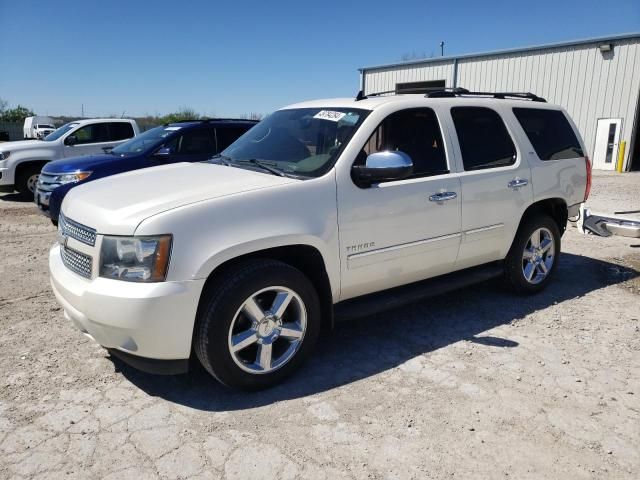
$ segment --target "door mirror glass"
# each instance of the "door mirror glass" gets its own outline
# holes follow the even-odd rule
[[[76,136],[74,135],[69,135],[65,140],[65,145],[72,146],[76,144],[77,144],[78,141]]]
[[[383,151],[370,154],[366,159],[365,165],[354,165],[352,168],[352,177],[357,186],[364,187],[368,187],[373,184],[385,181],[401,180],[410,176],[413,172],[413,163],[409,155],[401,151]]]

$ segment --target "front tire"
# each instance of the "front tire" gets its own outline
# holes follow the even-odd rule
[[[321,319],[318,295],[313,285],[305,275],[294,267],[279,261],[269,260],[252,260],[241,264],[226,272],[205,291],[201,310],[196,323],[194,342],[195,353],[206,370],[222,383],[230,387],[246,390],[257,390],[274,386],[296,370],[309,356],[319,335]]]
[[[20,171],[16,179],[16,189],[24,199],[31,200],[34,198],[34,194],[40,173],[42,166],[40,165],[30,165]]]
[[[539,292],[547,286],[556,270],[561,248],[560,231],[555,221],[547,215],[539,214],[530,217],[521,224],[505,261],[505,280],[507,285],[516,292],[522,294],[531,294]]]

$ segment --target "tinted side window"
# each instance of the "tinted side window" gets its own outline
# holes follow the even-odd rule
[[[77,130],[74,134],[77,140],[76,144],[86,144],[104,142],[109,142],[109,131],[106,123],[98,123],[94,124],[88,125]]]
[[[552,160],[583,157],[584,153],[576,136],[570,124],[562,111],[530,108],[514,108],[513,111],[535,150],[540,160]]]
[[[245,126],[231,126],[227,127],[216,127],[217,137],[218,151],[220,152],[225,149],[238,138],[247,131],[251,127]]]
[[[500,116],[492,109],[481,107],[452,107],[451,112],[460,145],[464,168],[466,171],[506,166],[514,164],[516,159],[516,150],[513,142]]]
[[[357,159],[355,164],[364,164],[368,154],[383,151],[402,151],[411,157],[413,164],[413,174],[411,178],[439,174],[448,173],[446,157],[438,120],[433,110],[426,108],[417,108],[399,111],[390,115],[382,121],[365,144]]]
[[[110,130],[111,141],[115,141],[127,139],[134,137],[134,133],[132,125],[130,123],[118,122],[114,122],[109,124]]]
[[[209,128],[198,128],[189,131],[182,135],[179,141],[178,153],[181,154],[191,155],[198,154],[209,154],[213,155],[215,152],[215,141],[213,129]]]

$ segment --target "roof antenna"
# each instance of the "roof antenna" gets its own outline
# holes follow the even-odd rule
[[[441,56],[444,56],[444,47],[445,43],[446,42],[442,41],[440,43],[441,52]]]

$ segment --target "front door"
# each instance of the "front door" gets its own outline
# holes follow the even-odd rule
[[[107,123],[95,123],[81,127],[65,138],[63,152],[65,158],[72,157],[101,154],[105,153],[104,149],[113,147],[119,143],[111,140],[108,125]],[[75,143],[69,142],[69,137],[75,137]]]
[[[357,187],[350,178],[341,178],[338,193],[341,264],[341,299],[345,299],[439,275],[450,271],[456,258],[460,241],[461,190],[458,175],[451,173],[438,119],[431,108],[413,108],[392,113],[381,122],[364,146],[354,163],[364,164],[368,154],[380,151],[402,151],[411,157],[414,167],[413,176],[407,179],[376,184],[366,188]]]
[[[619,141],[622,119],[599,119],[597,123],[596,135],[593,158],[593,168],[600,170],[615,170],[617,161]]]

